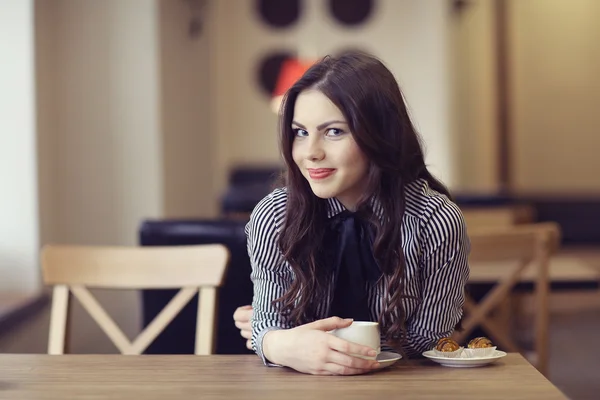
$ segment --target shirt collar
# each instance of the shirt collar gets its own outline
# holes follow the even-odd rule
[[[329,219],[340,213],[348,209],[344,205],[338,199],[334,197],[335,198],[327,198],[327,215]],[[370,204],[373,211],[378,218],[381,219],[383,218],[383,208],[380,202],[375,196],[370,199]]]

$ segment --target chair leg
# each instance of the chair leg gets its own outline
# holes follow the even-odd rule
[[[481,325],[493,341],[501,348],[510,352],[518,352],[519,350],[518,346],[514,343],[510,337],[510,333],[501,328],[496,321],[490,318],[487,314],[482,315],[478,315],[474,312],[478,307],[474,301],[469,298],[465,299],[465,310],[468,314],[464,325],[465,329],[460,332],[455,332],[453,339],[459,342],[463,342],[476,325]]]
[[[512,317],[512,300],[513,296],[509,293],[504,299],[499,302],[498,306],[493,314],[492,318],[495,322],[497,328],[503,336],[508,337],[511,335]]]
[[[549,359],[548,351],[549,317],[549,288],[548,267],[549,257],[547,251],[542,247],[540,253],[539,270],[538,277],[535,288],[536,305],[535,338],[535,348],[537,355],[537,368],[543,375],[547,375],[548,357]]]
[[[49,335],[48,348],[48,354],[55,355],[64,354],[65,346],[65,332],[67,328],[67,320],[69,304],[69,288],[65,285],[56,285],[53,290],[51,310]]]

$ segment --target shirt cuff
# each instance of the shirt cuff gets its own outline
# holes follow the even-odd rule
[[[260,332],[257,336],[255,344],[256,349],[256,353],[261,359],[266,366],[273,367],[284,367],[278,364],[272,363],[268,360],[266,358],[263,351],[263,343],[264,337],[268,332],[276,330],[280,330],[283,328],[277,327],[267,327]]]

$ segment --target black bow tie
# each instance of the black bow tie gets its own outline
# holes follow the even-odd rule
[[[381,277],[381,271],[373,255],[373,245],[374,233],[370,224],[354,213],[346,210],[330,218],[328,226],[326,246],[330,247],[328,260],[334,271],[334,282],[335,287],[329,315],[345,318],[352,318],[357,321],[371,321],[370,305],[368,301],[366,286],[374,283]]]

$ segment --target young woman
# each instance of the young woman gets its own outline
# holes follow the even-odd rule
[[[360,374],[379,367],[377,362],[345,354],[373,355],[373,349],[350,343],[331,335],[326,331],[347,326],[354,320],[379,321],[384,344],[410,357],[432,348],[439,338],[450,335],[461,318],[465,286],[469,273],[468,261],[469,243],[462,214],[443,185],[428,172],[417,133],[411,122],[398,85],[391,72],[377,58],[357,53],[349,53],[337,58],[327,57],[310,68],[288,92],[282,106],[280,144],[287,168],[286,187],[274,190],[255,207],[246,229],[254,290],[253,306],[240,307],[234,315],[236,324],[252,349],[260,356],[266,365],[282,365],[310,374]]]

